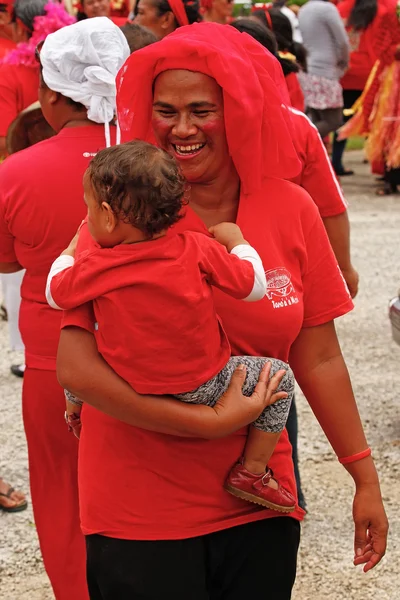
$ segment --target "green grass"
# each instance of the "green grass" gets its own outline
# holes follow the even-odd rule
[[[348,139],[346,150],[362,150],[364,146],[365,140],[365,138],[360,136],[356,136]]]

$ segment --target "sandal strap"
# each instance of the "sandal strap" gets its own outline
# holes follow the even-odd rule
[[[7,497],[5,498],[10,498],[12,494],[15,490],[14,488],[10,486],[7,492],[8,493],[4,493],[0,492],[0,496]]]

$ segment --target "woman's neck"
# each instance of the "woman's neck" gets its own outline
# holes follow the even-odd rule
[[[209,10],[211,11],[206,12],[203,16],[203,20],[207,22],[214,22],[225,25],[227,20],[226,17],[222,15],[217,13],[214,9]]]
[[[189,205],[203,221],[208,228],[221,222],[235,222],[237,215],[239,205],[240,193],[240,180],[238,175],[233,168],[227,176],[220,177],[216,180],[206,184],[202,183],[192,183],[190,188]]]

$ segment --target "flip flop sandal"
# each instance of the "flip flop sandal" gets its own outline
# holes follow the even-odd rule
[[[11,513],[18,512],[22,511],[26,509],[28,505],[27,501],[22,501],[21,503],[16,505],[16,506],[11,507],[7,507],[0,504],[0,510]],[[11,496],[12,494],[15,490],[14,488],[10,486],[7,492],[8,493],[1,493],[0,491],[0,496],[5,497],[11,500]]]
[[[397,194],[398,192],[397,185],[393,184],[389,182],[385,182],[383,186],[376,189],[375,194],[378,196],[384,196],[388,195]]]

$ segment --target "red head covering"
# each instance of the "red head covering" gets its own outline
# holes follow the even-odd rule
[[[189,23],[184,4],[182,0],[168,0],[169,5],[179,26],[189,25]]]
[[[214,23],[200,23],[179,29],[156,44],[151,45],[132,54],[120,71],[117,77],[117,102],[118,116],[123,141],[138,139],[152,141],[151,121],[154,80],[161,72],[172,69],[182,69],[205,74],[215,79],[223,91],[226,134],[230,153],[239,175],[244,193],[249,193],[260,188],[263,177],[268,176],[288,179],[294,177],[299,173],[301,166],[292,142],[290,116],[285,104],[289,105],[288,93],[280,64],[272,55],[251,37],[228,26]]]

